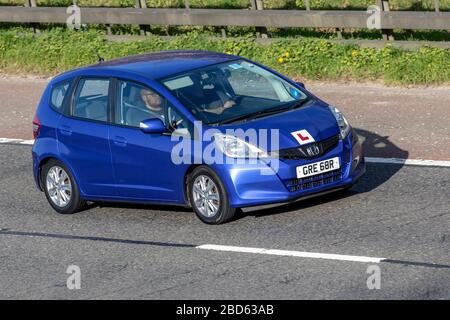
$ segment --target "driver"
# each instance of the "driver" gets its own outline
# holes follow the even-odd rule
[[[141,98],[144,103],[145,107],[147,108],[149,113],[150,113],[156,118],[164,119],[164,109],[162,105],[162,98],[156,93],[148,89],[142,89],[140,92]]]

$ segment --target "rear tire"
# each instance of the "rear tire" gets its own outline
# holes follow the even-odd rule
[[[66,166],[60,161],[53,159],[45,164],[42,168],[41,181],[44,192],[49,203],[55,211],[61,214],[73,214],[83,209],[86,205],[86,201],[82,200],[80,197],[79,189],[73,176]]]
[[[206,166],[198,166],[192,173],[188,186],[190,203],[194,211],[200,220],[208,224],[221,224],[231,220],[236,212],[236,208],[231,208],[226,190],[226,189],[221,180],[213,170]]]

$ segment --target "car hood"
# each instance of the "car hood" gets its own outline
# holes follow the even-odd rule
[[[315,141],[320,141],[335,135],[339,134],[339,129],[335,117],[329,109],[327,105],[317,101],[313,103],[294,110],[282,112],[277,114],[267,116],[244,122],[222,126],[218,129],[225,133],[228,130],[241,129],[247,132],[248,129],[260,130],[267,129],[268,142],[265,150],[270,151],[274,151],[280,149],[291,148],[301,146],[291,133],[302,130],[306,130],[312,136]],[[273,143],[270,135],[271,129],[278,129],[279,143]],[[258,145],[261,146],[261,144],[258,139]]]

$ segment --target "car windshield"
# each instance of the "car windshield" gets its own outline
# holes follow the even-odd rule
[[[207,124],[219,124],[252,119],[256,117],[279,112],[288,109],[298,107],[309,100],[308,96],[298,88],[292,85],[277,75],[245,60],[236,60],[199,69],[192,70],[186,73],[169,78],[161,81],[190,111],[196,118]]]

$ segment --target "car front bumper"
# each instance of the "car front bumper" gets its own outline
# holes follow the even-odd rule
[[[218,173],[226,187],[231,206],[240,208],[295,201],[302,198],[348,187],[354,184],[365,173],[365,162],[360,143],[352,131],[346,139],[340,140],[338,146],[321,157],[305,160],[279,160],[269,163],[265,160],[258,159],[253,162],[214,165],[213,169]],[[339,157],[341,166],[339,170],[305,179],[296,179],[296,167],[332,158]]]

